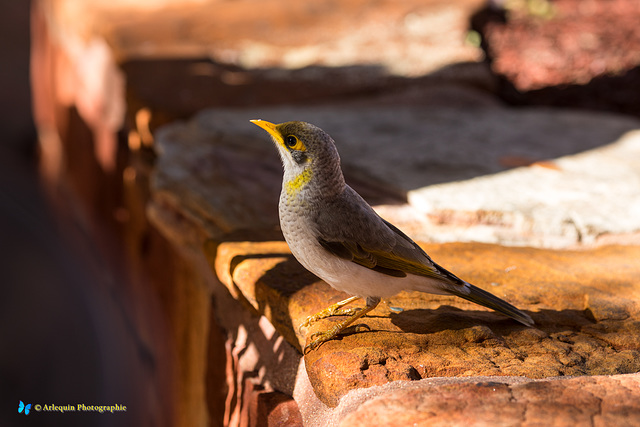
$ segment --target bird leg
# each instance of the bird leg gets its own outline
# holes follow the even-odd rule
[[[348,309],[340,309],[350,303],[361,298],[354,296],[338,302],[311,316],[307,317],[303,323],[301,323],[298,329],[299,333],[303,328],[310,326],[317,321],[331,316],[338,315],[346,315],[348,316],[353,314],[358,310],[354,308]]]
[[[331,306],[317,314],[308,318],[303,324],[304,326],[311,318],[311,324],[317,320],[334,315],[346,315],[350,316],[327,331],[323,331],[312,334],[310,338],[311,342],[305,346],[303,353],[305,354],[309,351],[317,348],[323,343],[332,339],[336,336],[343,330],[360,318],[374,309],[380,302],[380,298],[376,297],[367,297],[365,308],[356,308],[340,310],[341,307],[359,298],[357,297],[352,297]]]

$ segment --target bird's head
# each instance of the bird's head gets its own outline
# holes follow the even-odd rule
[[[317,185],[319,191],[327,186],[326,190],[341,188],[345,185],[340,166],[340,159],[333,139],[321,129],[309,123],[298,121],[293,121],[277,124],[258,119],[250,121],[266,130],[271,136],[278,150],[284,166],[285,184],[287,190],[299,190],[313,179]]]

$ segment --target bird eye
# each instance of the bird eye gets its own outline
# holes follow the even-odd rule
[[[289,148],[293,148],[297,145],[298,141],[298,140],[295,136],[291,135],[290,135],[286,137],[286,144]]]

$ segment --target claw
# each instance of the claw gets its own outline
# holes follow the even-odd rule
[[[378,298],[367,298],[367,305],[363,308],[356,308],[345,310],[340,310],[341,307],[358,298],[352,297],[328,308],[315,315],[308,317],[299,327],[307,326],[320,319],[338,314],[343,315],[349,315],[349,317],[328,330],[313,333],[309,338],[310,342],[304,348],[302,353],[306,355],[309,351],[317,349],[320,345],[336,337],[342,331],[355,321],[374,309],[381,300]]]
[[[338,315],[352,315],[354,309],[341,310],[341,308],[350,303],[361,298],[357,297],[351,297],[344,300],[334,304],[315,314],[307,317],[298,327],[298,332],[302,334],[302,329],[310,326],[317,321],[331,316]]]
[[[303,354],[307,354],[308,351],[314,350],[324,343],[332,339],[337,336],[340,331],[341,330],[337,330],[337,326],[329,330],[317,332],[310,336],[310,343],[306,345],[303,350]]]
[[[308,316],[298,327],[298,333],[301,334],[302,334],[302,329],[310,326],[312,322],[311,319],[312,316]]]

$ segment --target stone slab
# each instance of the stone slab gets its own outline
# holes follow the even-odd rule
[[[409,203],[432,218],[440,218],[450,226],[450,233],[442,238],[457,240],[476,240],[549,247],[564,247],[572,245],[590,245],[609,235],[640,232],[640,131],[634,130],[624,134],[613,143],[581,153],[490,176],[481,177],[464,182],[438,185],[411,191],[408,196]],[[463,231],[465,224],[474,225]],[[640,242],[640,235],[635,240]]]
[[[155,195],[166,199],[198,220],[225,231],[277,226],[276,207],[281,177],[281,166],[268,137],[247,120],[257,118],[273,121],[302,120],[317,124],[333,136],[340,152],[347,180],[371,202],[394,206],[379,206],[379,212],[414,237],[424,241],[474,241],[559,248],[594,244],[602,236],[626,235],[640,232],[640,171],[638,164],[640,141],[640,121],[624,116],[550,109],[509,109],[487,104],[481,107],[441,108],[434,106],[345,106],[289,107],[203,111],[190,121],[171,124],[157,133],[157,145],[160,155],[155,175]],[[205,211],[194,212],[204,204],[210,205]]]
[[[631,375],[560,378],[537,381],[513,377],[437,378],[410,383],[404,382],[392,383],[347,396],[332,416],[322,420],[326,425],[353,426],[421,425],[438,426],[464,425],[469,426],[612,426],[634,426],[640,423],[640,374]],[[318,426],[322,425],[309,417],[307,426]]]
[[[640,274],[640,268],[634,260],[640,258],[640,247],[612,246],[582,251],[559,251],[460,243],[422,246],[438,262],[468,280],[513,303],[530,314],[536,323],[534,328],[526,328],[496,313],[457,298],[415,293],[401,293],[384,301],[382,305],[359,322],[367,328],[352,329],[338,339],[328,342],[305,356],[305,365],[309,380],[319,399],[328,406],[335,406],[352,390],[399,380],[412,381],[430,377],[521,376],[532,378],[585,375],[608,375],[640,372],[640,289],[634,279]],[[269,320],[286,340],[300,351],[313,332],[330,328],[340,317],[324,319],[307,330],[298,331],[297,326],[308,316],[346,297],[306,272],[289,254],[284,242],[227,242],[207,249],[218,276],[231,292]]]
[[[278,122],[296,118],[311,121],[330,131],[338,143],[348,181],[377,206],[378,210],[414,237],[438,238],[438,232],[450,233],[451,228],[465,230],[490,224],[519,236],[529,245],[549,246],[543,240],[480,210],[466,226],[429,214],[413,199],[418,192],[445,186],[464,188],[470,181],[443,183],[442,170],[450,170],[444,181],[501,179],[515,173],[538,180],[530,171],[563,174],[563,167],[575,174],[574,188],[580,188],[580,178],[593,185],[593,174],[599,175],[600,197],[593,210],[604,209],[618,195],[615,177],[627,176],[625,183],[633,184],[634,167],[624,160],[634,154],[637,120],[619,116],[540,109],[509,110],[488,102],[473,108],[438,109],[432,106],[395,107],[380,105],[345,104],[339,107],[275,108],[204,111],[188,122],[173,123],[156,134],[157,161],[152,184],[151,219],[177,244],[205,251],[217,276],[233,296],[259,315],[264,315],[286,341],[300,351],[308,335],[338,319],[326,319],[303,332],[296,327],[307,316],[345,297],[305,271],[291,256],[278,234],[276,207],[282,170],[270,140],[247,120],[254,117]],[[638,288],[633,280],[639,273],[633,260],[640,258],[639,246],[609,246],[573,252],[460,243],[424,245],[435,260],[465,278],[528,311],[536,322],[536,328],[525,328],[492,312],[452,298],[402,293],[392,298],[362,322],[369,330],[351,331],[305,356],[304,373],[320,407],[335,407],[351,392],[397,381],[415,381],[432,377],[525,376],[532,378],[584,375],[616,375],[640,371]],[[619,232],[627,211],[614,211],[610,217],[610,233]],[[509,171],[518,161],[534,164]],[[309,410],[297,395],[302,415]],[[574,238],[563,243],[570,247],[581,241]],[[441,163],[441,168],[425,168],[430,162]],[[587,162],[587,171],[579,174],[581,162]],[[521,182],[518,191],[525,191],[529,183]],[[509,201],[505,191],[494,192]],[[562,190],[562,179],[552,184]],[[457,168],[464,160],[473,164]],[[518,208],[505,203],[504,210]]]

